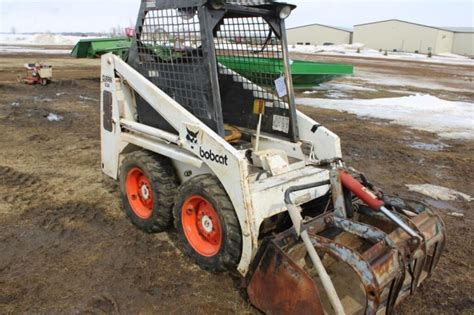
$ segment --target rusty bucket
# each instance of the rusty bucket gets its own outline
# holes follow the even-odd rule
[[[391,314],[395,306],[415,291],[424,280],[428,278],[437,264],[446,242],[446,234],[444,224],[440,217],[425,207],[411,201],[404,201],[404,209],[395,206],[390,209],[423,236],[423,241],[414,244],[408,234],[396,226],[384,216],[363,205],[358,205],[355,216],[351,219],[340,218],[330,213],[306,221],[304,226],[308,231],[312,243],[322,259],[340,297],[347,314]],[[292,227],[272,238],[263,241],[243,283],[252,304],[262,311],[269,314],[316,314],[333,313],[330,305],[307,256],[307,251]]]

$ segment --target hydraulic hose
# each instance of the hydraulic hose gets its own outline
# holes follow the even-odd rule
[[[296,186],[291,187],[286,190],[284,196],[284,200],[285,204],[293,204],[290,195],[295,192],[305,190],[312,188],[328,185],[330,185],[330,180],[325,180],[327,181],[323,181],[312,183]]]

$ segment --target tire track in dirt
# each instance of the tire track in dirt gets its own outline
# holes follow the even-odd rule
[[[98,209],[96,205],[85,202],[77,201],[67,201],[59,202],[55,200],[54,196],[56,195],[58,187],[49,185],[39,178],[38,176],[17,170],[9,166],[0,165],[0,200],[6,203],[17,210],[13,212],[20,215],[21,220],[28,220],[41,228],[54,232],[64,233],[65,231],[84,228],[94,228],[108,226],[110,222],[109,223],[103,209]]]
[[[73,234],[78,234],[82,231],[93,230],[96,234],[98,230],[102,236],[110,235],[114,226],[111,221],[104,213],[103,209],[99,209],[96,205],[79,202],[68,202],[58,205],[45,204],[37,207],[31,208],[22,215],[22,219],[28,220],[37,226],[48,231],[57,233],[62,237],[67,237]]]
[[[28,207],[48,199],[49,187],[40,179],[36,176],[31,174],[19,171],[11,167],[0,165],[0,200],[12,206],[17,207],[23,210]]]

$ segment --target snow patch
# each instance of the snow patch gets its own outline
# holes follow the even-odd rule
[[[290,45],[289,49],[290,52],[310,54],[342,55],[365,58],[376,58],[398,60],[416,61],[432,63],[467,65],[474,65],[474,60],[468,57],[452,54],[440,54],[433,56],[430,59],[427,55],[422,54],[403,52],[396,52],[388,51],[385,56],[385,51],[381,51],[363,47],[366,45],[359,43],[355,43],[353,44],[327,45]]]
[[[323,92],[328,98],[333,99],[338,99],[345,98],[353,92],[377,92],[377,89],[369,88],[351,84],[338,83],[334,83],[328,82],[330,83],[323,83],[319,85],[312,88],[311,90],[303,92],[304,95],[309,95],[318,93]]]
[[[48,117],[47,115],[47,120],[51,122],[56,122],[61,121],[65,118],[63,116],[52,113],[49,113]]]
[[[316,87],[312,88],[312,90],[317,91],[322,91],[333,90],[342,91],[344,92],[357,91],[374,92],[378,91],[376,89],[364,87],[356,85],[340,83],[334,83],[328,82],[330,83],[323,83]]]
[[[474,103],[462,102],[446,101],[430,95],[424,95],[418,94],[416,95],[392,98],[371,99],[337,100],[313,98],[297,98],[297,104],[349,112],[361,116],[390,120],[395,123],[417,129],[436,133],[442,137],[456,139],[474,139]]]
[[[463,199],[469,202],[474,200],[472,197],[464,193],[448,188],[434,185],[430,184],[414,185],[407,184],[408,189],[411,191],[416,192],[437,200],[448,201],[453,201],[459,199]]]
[[[39,47],[16,46],[15,46],[0,46],[0,53],[9,54],[25,53],[38,54],[49,54],[66,55],[70,53],[70,50],[58,49],[47,49]]]
[[[45,46],[73,46],[81,39],[82,39],[87,37],[75,36],[69,36],[57,34],[50,34],[41,33],[37,34],[0,34],[0,44],[5,45],[22,45]]]
[[[441,90],[455,92],[471,92],[472,89],[457,88],[449,87],[444,84],[440,82],[433,81],[428,78],[425,80],[421,80],[417,78],[404,75],[394,74],[389,74],[391,75],[369,72],[359,70],[354,78],[354,79],[361,80],[370,84],[378,86],[403,87],[414,87],[422,89],[437,90]]]
[[[84,101],[88,101],[99,102],[99,100],[94,98],[89,97],[80,95],[79,98],[80,99]]]
[[[429,151],[433,151],[438,152],[436,151],[441,151],[445,148],[449,147],[449,145],[442,143],[435,143],[435,144],[420,142],[414,142],[409,145],[409,146],[416,149]]]

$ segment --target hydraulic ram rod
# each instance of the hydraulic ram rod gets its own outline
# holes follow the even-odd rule
[[[396,224],[412,237],[420,239],[420,235],[412,228],[409,226],[395,214],[389,210],[385,206],[385,202],[377,198],[374,194],[355,179],[351,175],[342,169],[339,173],[341,178],[343,185],[374,210],[376,211],[380,211],[392,221]]]

